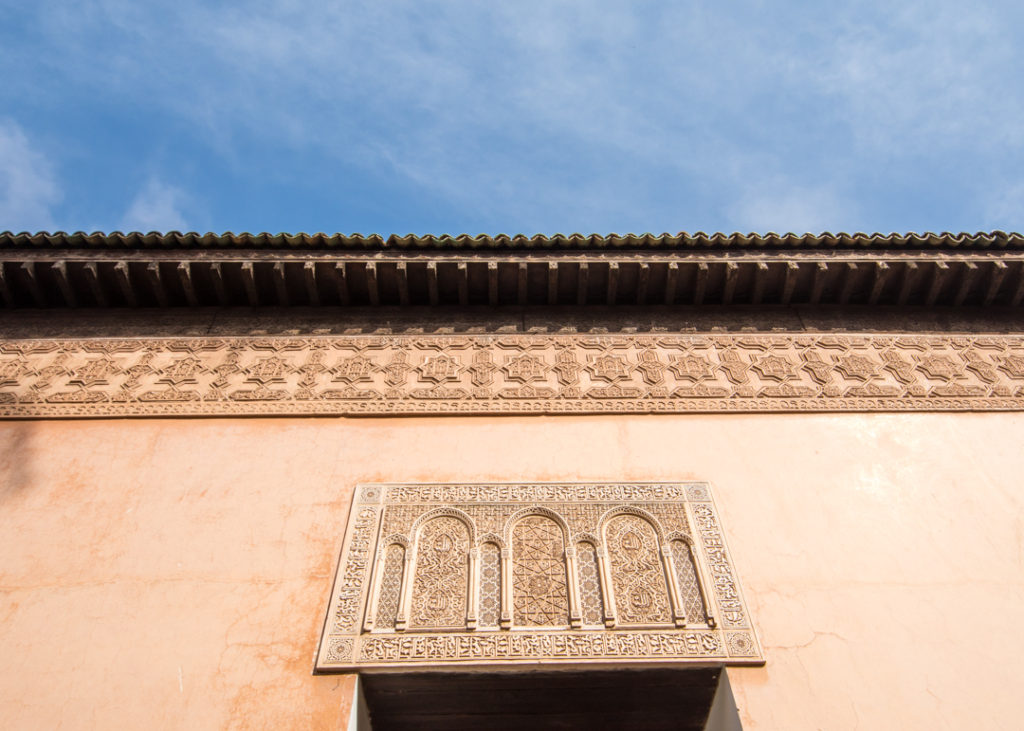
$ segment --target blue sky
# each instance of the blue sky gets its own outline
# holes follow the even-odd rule
[[[0,0],[0,229],[495,233],[735,231],[968,231],[1024,228],[1024,4],[1017,2],[671,2],[342,2],[259,0],[247,3],[138,0]]]

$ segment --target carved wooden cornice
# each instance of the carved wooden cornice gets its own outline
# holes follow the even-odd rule
[[[351,335],[256,337],[18,339],[0,341],[0,418],[146,416],[575,413],[642,413],[811,411],[955,411],[1024,409],[1024,336],[1003,334],[921,335],[898,333],[853,335],[801,333],[646,334],[489,334],[461,335]]]
[[[209,306],[289,307],[419,305],[794,305],[798,304],[933,305],[1019,305],[1024,299],[1024,240],[1020,235],[997,232],[973,234],[776,236],[772,235],[551,236],[406,237],[242,234],[0,234],[0,304],[7,307],[83,308],[132,307],[191,308]]]

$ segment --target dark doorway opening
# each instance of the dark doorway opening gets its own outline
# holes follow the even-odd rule
[[[724,668],[720,667],[671,669],[596,669],[565,671],[381,673],[361,675],[360,680],[372,731],[425,731],[431,729],[506,731],[541,731],[547,729],[615,729],[729,731],[740,728]]]

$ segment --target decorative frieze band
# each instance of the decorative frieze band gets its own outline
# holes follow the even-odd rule
[[[736,334],[569,334],[369,335],[335,336],[0,340],[0,418],[28,418],[129,416],[298,415],[668,412],[1024,410],[1024,337],[1016,335],[810,334],[744,333]]]

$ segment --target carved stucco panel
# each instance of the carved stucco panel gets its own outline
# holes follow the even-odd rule
[[[468,601],[468,567],[469,533],[466,525],[458,518],[442,516],[427,521],[421,529],[416,542],[416,561],[412,599],[412,627],[427,629],[465,626]]]
[[[605,483],[399,484],[362,485],[356,493],[317,663],[320,672],[380,666],[587,662],[711,661],[749,664],[763,661],[706,483]]]
[[[653,526],[646,520],[635,515],[618,515],[609,521],[606,529],[605,544],[611,568],[616,615],[620,622],[630,624],[672,623],[670,603],[663,565],[659,553],[658,539]]]
[[[532,514],[517,521],[512,531],[513,587],[514,606],[513,621],[515,626],[567,626],[569,621],[568,588],[566,575],[565,552],[561,527],[550,518]]]

